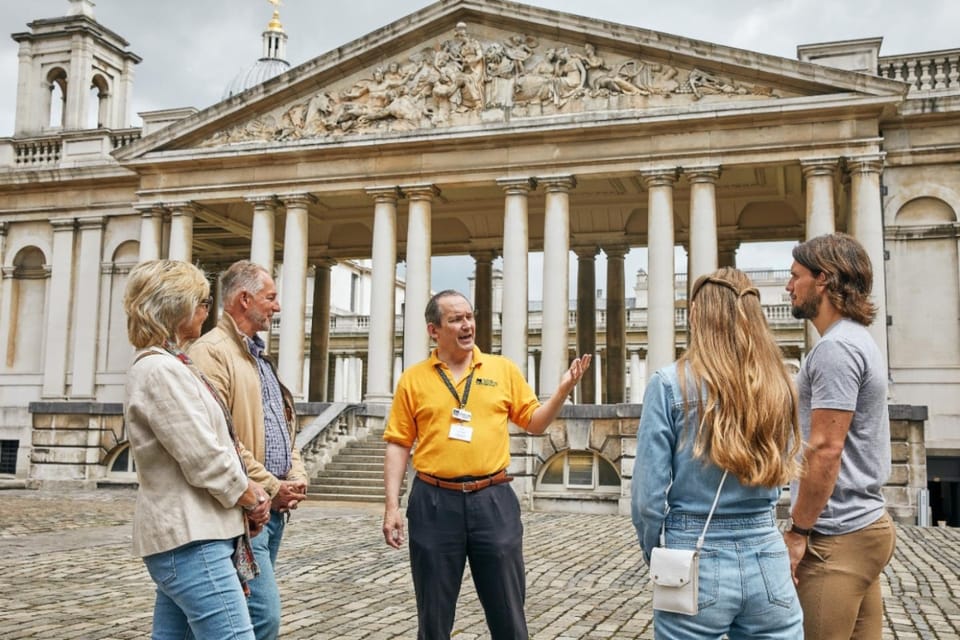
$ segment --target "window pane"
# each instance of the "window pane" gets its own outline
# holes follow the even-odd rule
[[[0,473],[9,474],[16,474],[17,455],[19,446],[19,440],[0,440]]]
[[[548,465],[541,478],[541,484],[550,484],[561,485],[563,481],[563,472],[564,456],[558,456]]]
[[[587,452],[570,452],[567,457],[568,463],[568,485],[593,487],[593,468],[594,454]]]
[[[603,458],[598,456],[597,458],[598,464],[598,468],[599,484],[602,486],[613,487],[617,487],[621,486],[621,480],[615,468],[610,462]]]
[[[116,458],[111,468],[111,472],[127,472],[128,470],[130,448],[126,447]]]

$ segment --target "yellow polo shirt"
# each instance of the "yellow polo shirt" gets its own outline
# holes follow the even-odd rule
[[[510,462],[508,420],[525,429],[540,402],[516,365],[505,357],[483,353],[475,346],[471,368],[461,379],[454,382],[452,372],[438,359],[436,349],[429,358],[405,370],[398,383],[384,435],[385,440],[408,448],[417,443],[412,463],[416,470],[443,478],[489,475],[507,467]],[[474,376],[465,409],[471,412],[472,437],[469,442],[450,437],[451,426],[458,423],[452,413],[459,405],[438,372],[437,366],[441,366],[461,399],[472,371]]]

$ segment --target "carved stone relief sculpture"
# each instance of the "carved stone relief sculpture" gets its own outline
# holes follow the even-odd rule
[[[711,96],[777,98],[772,88],[744,83],[695,68],[685,72],[664,63],[632,58],[605,59],[591,42],[585,43],[581,52],[566,46],[545,46],[535,37],[516,33],[501,40],[482,42],[468,33],[465,23],[458,23],[451,37],[409,55],[406,61],[392,60],[347,87],[324,91],[209,137],[202,146],[334,137],[374,132],[395,132],[502,121],[509,118],[610,109],[631,109],[668,105],[680,98],[695,101]]]

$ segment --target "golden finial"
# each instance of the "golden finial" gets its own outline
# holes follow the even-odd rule
[[[272,31],[283,32],[284,30],[279,18],[279,8],[282,4],[281,0],[267,0],[274,8],[272,18],[267,27],[267,31]]]

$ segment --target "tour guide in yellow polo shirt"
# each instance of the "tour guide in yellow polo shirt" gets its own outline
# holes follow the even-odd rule
[[[470,303],[461,293],[448,289],[433,296],[424,311],[428,332],[438,345],[429,358],[407,369],[399,380],[383,438],[388,442],[384,465],[386,503],[382,530],[387,544],[399,549],[404,542],[404,522],[399,507],[399,492],[412,446],[416,444],[413,465],[417,472],[408,501],[411,566],[417,602],[420,640],[448,640],[451,634],[465,563],[469,559],[473,578],[493,640],[528,640],[524,611],[525,582],[519,500],[508,484],[512,479],[506,472],[510,461],[508,420],[535,435],[543,432],[558,413],[570,392],[590,365],[590,354],[574,360],[545,404],[541,404],[516,365],[505,357],[482,353],[475,345],[475,320]]]

